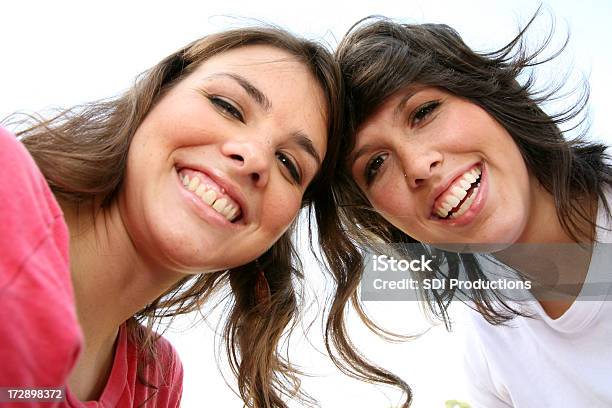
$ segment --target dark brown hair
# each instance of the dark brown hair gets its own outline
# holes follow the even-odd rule
[[[169,56],[139,77],[133,86],[117,98],[88,104],[64,111],[47,120],[29,118],[35,122],[18,134],[42,171],[56,197],[81,206],[101,202],[101,207],[108,206],[115,198],[124,178],[128,150],[134,133],[150,110],[168,90],[212,56],[239,47],[261,44],[273,46],[285,51],[307,66],[325,94],[328,141],[327,154],[320,171],[304,193],[303,206],[310,205],[315,198],[319,207],[329,206],[330,199],[324,186],[331,173],[331,163],[335,163],[339,143],[342,91],[339,69],[330,52],[320,44],[297,38],[288,32],[272,27],[254,27],[231,30],[207,36],[188,45]],[[312,402],[299,388],[298,372],[279,351],[280,338],[292,330],[299,311],[299,300],[296,285],[303,276],[291,238],[293,225],[258,261],[223,272],[209,273],[184,278],[171,289],[140,311],[128,322],[131,338],[143,352],[141,362],[146,365],[154,360],[155,352],[153,327],[159,320],[199,310],[204,303],[229,286],[233,297],[224,329],[225,348],[233,373],[237,376],[239,394],[247,407],[286,407],[285,397],[297,397]],[[269,284],[269,298],[259,302],[254,290],[262,273]],[[147,331],[139,330],[137,322],[146,323]]]
[[[577,91],[574,105],[558,114],[547,114],[539,106],[557,98],[563,84],[550,83],[544,91],[536,89],[534,67],[552,60],[562,52],[568,41],[556,52],[547,57],[543,56],[553,37],[554,25],[546,38],[535,51],[529,51],[526,41],[526,32],[539,13],[539,8],[523,29],[506,45],[492,52],[476,52],[469,48],[454,29],[444,24],[402,24],[383,17],[369,17],[359,22],[350,29],[336,51],[345,83],[347,128],[341,145],[340,160],[336,170],[333,191],[340,209],[339,215],[354,245],[373,248],[379,243],[394,244],[410,243],[411,255],[432,253],[433,247],[418,242],[391,224],[376,212],[354,181],[346,164],[346,159],[354,147],[356,131],[390,96],[409,87],[432,86],[468,100],[484,109],[509,132],[520,151],[529,171],[554,198],[558,217],[565,232],[577,242],[594,240],[593,206],[599,198],[610,213],[603,191],[612,184],[612,173],[603,144],[586,141],[585,130],[573,140],[566,140],[560,128],[563,124],[578,122],[571,130],[584,123],[589,90],[585,80]],[[464,294],[475,303],[475,308],[491,323],[498,325],[521,313],[512,307],[497,293],[472,290]],[[470,280],[487,280],[475,255],[442,252],[449,271],[438,275],[445,279],[457,277],[462,270]],[[456,294],[452,289],[423,293],[430,306],[430,311],[449,325],[447,307]],[[348,285],[355,289],[362,273],[354,265],[363,263],[358,252],[351,252],[357,257],[348,264],[334,264],[341,274],[347,274]],[[348,250],[333,244],[336,239],[329,241],[328,255],[336,257]],[[357,301],[356,294],[352,292],[351,299]],[[368,318],[367,325],[374,325]]]

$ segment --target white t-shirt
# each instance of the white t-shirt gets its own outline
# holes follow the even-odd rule
[[[612,292],[610,283],[612,276],[612,233],[608,230],[612,224],[600,206],[597,223],[606,227],[597,229],[597,241],[601,243],[594,246],[586,282],[596,286],[605,295],[597,300],[581,300],[574,302],[559,319],[551,319],[536,301],[530,302],[533,319],[519,316],[508,322],[506,326],[493,326],[479,314],[469,309],[467,323],[464,328],[465,368],[471,396],[470,402],[474,408],[524,407],[568,407],[587,408],[612,407]]]

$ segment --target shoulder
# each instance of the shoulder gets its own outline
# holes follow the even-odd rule
[[[151,377],[156,377],[157,383],[159,385],[158,392],[156,396],[156,405],[159,407],[179,407],[182,396],[183,388],[183,366],[177,351],[167,339],[160,335],[156,340],[154,344],[156,353],[156,363],[152,365],[153,372],[151,373]]]
[[[177,351],[167,339],[163,336],[159,336],[156,341],[155,345],[158,356],[159,359],[164,362],[164,366],[168,368],[168,373],[170,377],[176,380],[182,380],[183,374],[183,368],[181,360]]]
[[[17,271],[25,260],[31,259],[33,253],[40,250],[40,245],[51,237],[53,246],[58,248],[66,263],[68,235],[62,212],[45,179],[25,147],[11,133],[0,127],[0,197],[0,217],[3,221],[0,227],[0,264],[5,272],[9,270]]]
[[[147,380],[174,391],[178,389],[182,391],[183,370],[183,366],[177,351],[168,340],[161,335],[154,332],[153,350],[155,355],[154,361],[149,362],[146,366],[146,373]],[[147,328],[137,322],[132,327],[133,332],[129,338],[130,348],[139,349],[138,343],[147,337]]]
[[[14,134],[0,126],[0,158],[2,161],[3,165],[0,169],[2,171],[14,170],[27,170],[36,174],[40,174],[36,165],[27,150]]]
[[[177,352],[167,340],[156,333],[152,332],[153,338],[152,349],[143,346],[148,335],[149,330],[134,319],[130,319],[121,327],[120,338],[128,346],[118,350],[117,354],[126,353],[128,386],[131,390],[129,401],[126,406],[136,406],[146,402],[146,406],[154,406],[162,408],[172,408],[179,407],[182,395],[183,373],[183,367]],[[152,356],[149,351],[153,352]]]
[[[0,146],[3,150],[0,150],[0,154],[5,154],[5,149],[11,149],[11,148],[15,149],[19,144],[19,143],[15,135],[14,135],[6,129],[0,125]]]
[[[0,359],[3,363],[0,379],[9,379],[19,384],[36,383],[62,383],[74,364],[81,346],[81,334],[76,315],[68,258],[68,232],[60,211],[43,177],[25,148],[12,134],[0,127],[0,253],[0,321]]]
[[[28,207],[36,208],[41,206],[39,195],[44,195],[45,201],[52,202],[54,207],[51,215],[58,215],[56,202],[44,177],[33,158],[23,144],[11,133],[0,126],[0,163],[3,163],[0,167],[0,205],[19,205],[21,208]],[[37,197],[39,200],[32,200]]]

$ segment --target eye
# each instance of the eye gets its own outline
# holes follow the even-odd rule
[[[369,185],[373,182],[385,160],[386,160],[389,155],[385,153],[374,157],[366,164],[364,172],[364,177],[367,185]]]
[[[278,160],[286,170],[293,181],[297,184],[301,184],[302,178],[301,174],[298,167],[290,157],[290,156],[282,152],[276,152],[276,156]]]
[[[434,112],[439,105],[440,105],[440,101],[430,101],[423,104],[416,108],[412,115],[410,119],[410,124],[413,126],[419,125],[422,121],[428,118],[432,112]]]
[[[220,97],[216,96],[210,96],[209,98],[212,104],[216,106],[216,108],[222,112],[223,114],[230,115],[235,118],[243,122],[244,122],[243,116],[239,109],[230,102]]]

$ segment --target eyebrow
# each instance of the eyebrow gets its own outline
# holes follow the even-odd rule
[[[394,119],[401,114],[409,100],[422,90],[422,89],[417,88],[413,88],[409,90],[406,93],[402,98],[395,108],[393,113]]]
[[[372,147],[372,145],[368,144],[366,144],[363,146],[358,150],[354,153],[351,153],[348,158],[348,163],[352,168],[352,166],[357,160],[360,157],[369,151]]]
[[[238,83],[245,91],[264,111],[268,112],[272,109],[272,105],[270,101],[262,91],[261,91],[245,78],[237,74],[231,73],[219,73],[211,75],[210,78],[219,77],[227,77],[232,79]]]
[[[321,164],[322,160],[319,154],[315,148],[311,139],[307,135],[300,131],[299,131],[292,134],[292,141],[296,143],[299,146],[307,153],[314,158],[319,167]]]

